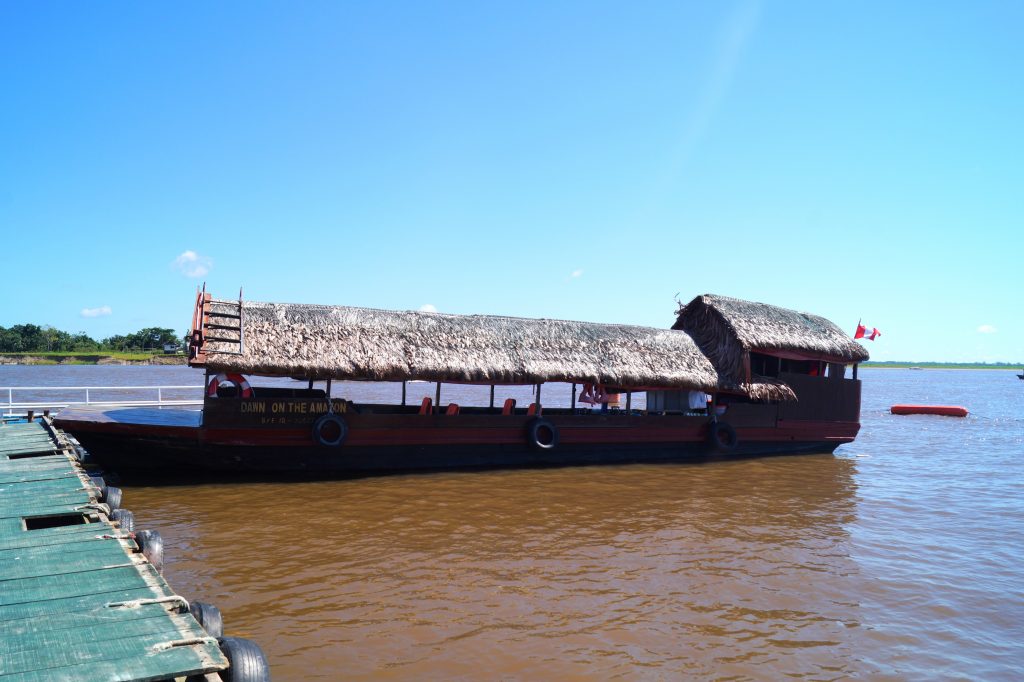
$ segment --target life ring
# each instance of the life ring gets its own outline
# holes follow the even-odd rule
[[[729,453],[735,450],[738,444],[738,437],[734,428],[729,423],[715,421],[709,424],[708,438],[711,448],[715,451],[722,453]]]
[[[559,440],[559,433],[557,428],[553,423],[546,419],[538,417],[527,423],[527,441],[530,447],[536,450],[547,451],[552,450],[557,447]]]
[[[312,432],[313,438],[321,445],[328,447],[336,447],[341,445],[344,441],[347,435],[348,429],[347,424],[342,417],[332,412],[323,415],[316,420],[313,425]]]
[[[207,396],[212,398],[217,397],[217,391],[221,382],[228,382],[234,384],[240,391],[242,399],[252,398],[254,394],[251,386],[247,380],[243,375],[232,373],[233,374],[220,373],[211,381],[207,390]]]

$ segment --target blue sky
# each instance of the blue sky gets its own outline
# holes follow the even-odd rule
[[[679,300],[709,291],[822,314],[853,332],[859,317],[884,334],[866,347],[879,360],[1024,361],[1022,217],[1024,213],[1024,48],[1022,3],[836,3],[743,1],[703,3],[65,3],[0,4],[0,271],[6,284],[0,326],[31,322],[101,337],[154,325],[186,330],[197,283],[226,298],[244,288],[247,299],[562,318],[668,327]]]

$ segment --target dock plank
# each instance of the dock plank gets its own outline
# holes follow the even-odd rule
[[[99,491],[71,455],[71,443],[47,423],[0,424],[0,678],[2,682],[132,680],[164,680],[225,670],[228,662],[217,645],[187,611],[187,602],[176,596],[153,566],[140,554],[133,538],[108,522],[107,507],[98,503]],[[64,515],[81,522],[70,525],[38,528],[26,524],[26,519]]]

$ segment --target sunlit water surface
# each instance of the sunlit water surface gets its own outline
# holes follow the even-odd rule
[[[791,456],[700,464],[615,466],[424,474],[304,483],[260,483],[126,488],[125,504],[135,512],[138,527],[160,529],[166,543],[168,581],[187,598],[213,602],[223,610],[227,633],[252,638],[266,650],[276,679],[560,679],[983,679],[1020,679],[1024,672],[1024,384],[1009,371],[864,370],[863,428],[856,442],[830,455]],[[0,385],[32,380],[61,384],[61,369],[76,371],[75,379],[102,385],[113,371],[130,385],[152,368],[0,368]],[[900,402],[962,404],[973,412],[967,419],[890,416],[888,407]],[[196,375],[179,367],[151,383],[196,383]]]

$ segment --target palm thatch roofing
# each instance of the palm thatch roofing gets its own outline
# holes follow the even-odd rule
[[[522,384],[554,381],[595,383],[622,388],[679,388],[714,391],[719,382],[718,372],[686,332],[635,326],[555,320],[383,310],[352,307],[207,300],[203,337],[190,363],[216,371],[272,376],[390,381],[416,379],[433,381],[490,384]]]
[[[721,296],[705,294],[680,307],[673,328],[689,333],[722,374],[738,381],[746,380],[749,369],[749,352],[756,352],[783,357],[841,363],[855,363],[867,360],[869,356],[866,350],[835,324],[823,317],[766,304]]]

